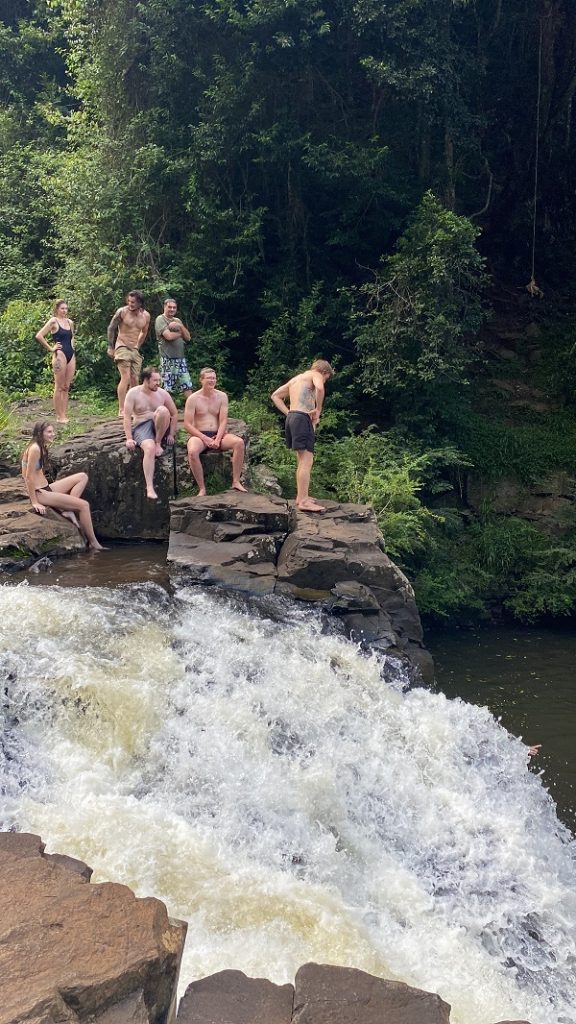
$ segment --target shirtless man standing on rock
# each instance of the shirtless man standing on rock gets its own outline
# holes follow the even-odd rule
[[[120,376],[120,380],[117,389],[120,417],[124,412],[124,403],[128,389],[137,385],[142,364],[142,358],[139,351],[146,339],[150,322],[150,313],[144,309],[144,296],[140,290],[131,290],[126,297],[126,305],[116,311],[107,329],[108,346],[107,353],[116,363]]]
[[[124,427],[126,439],[126,446],[131,452],[138,444],[143,450],[143,471],[145,480],[147,497],[152,500],[156,500],[158,496],[154,488],[153,481],[156,457],[163,455],[162,440],[170,447],[174,444],[178,421],[177,409],[170,395],[160,387],[160,373],[156,367],[147,367],[142,371],[143,384],[130,388],[126,396],[124,406]]]
[[[286,417],[285,433],[287,446],[296,451],[297,457],[296,482],[297,487],[296,506],[303,511],[321,513],[326,509],[309,496],[310,477],[314,458],[315,430],[320,418],[324,399],[326,381],[334,375],[333,367],[325,360],[316,360],[310,369],[293,377],[271,395],[272,402]],[[289,401],[289,407],[284,403],[287,397]]]
[[[190,435],[187,446],[190,469],[199,489],[198,496],[205,496],[206,492],[203,470],[200,458],[203,451],[232,450],[232,488],[242,492],[246,491],[240,479],[244,461],[244,442],[239,436],[227,432],[228,408],[228,396],[222,391],[216,390],[216,373],[212,368],[206,367],[199,372],[201,388],[190,396],[187,400],[184,413],[184,427]]]

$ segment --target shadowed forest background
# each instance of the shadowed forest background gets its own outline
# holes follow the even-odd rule
[[[316,495],[374,504],[390,553],[410,574],[424,615],[459,621],[509,614],[522,619],[573,614],[576,609],[576,519],[574,515],[576,428],[576,109],[576,11],[571,0],[204,0],[0,0],[0,386],[5,424],[4,450],[15,444],[10,432],[10,403],[26,395],[51,391],[51,369],[34,337],[56,297],[66,298],[78,327],[78,372],[72,395],[103,410],[114,396],[116,374],[105,352],[105,327],[128,288],[142,288],[153,318],[170,293],[193,330],[190,369],[212,364],[255,432],[254,451],[275,470],[289,495],[294,470],[267,395],[282,381],[317,357],[328,358],[338,369],[323,414],[314,479]],[[507,508],[501,499],[503,480],[516,494],[556,488],[561,499],[548,518],[522,514],[520,498]],[[150,337],[143,355],[154,362],[157,347]],[[534,272],[542,297],[525,289]]]

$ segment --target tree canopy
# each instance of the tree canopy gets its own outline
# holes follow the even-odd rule
[[[572,270],[576,174],[573,98],[576,82],[576,14],[567,0],[508,1],[492,0],[265,0],[20,0],[5,7],[0,26],[3,72],[1,142],[0,304],[65,292],[89,336],[97,336],[127,287],[142,287],[153,304],[169,289],[205,329],[207,348],[232,347],[239,377],[258,365],[260,349],[287,317],[296,318],[302,302],[313,300],[319,313],[313,349],[340,353],[344,364],[356,359],[351,321],[362,309],[362,291],[395,248],[428,191],[454,220],[470,218],[490,267],[524,285],[530,275],[537,96],[539,90],[539,190],[536,231],[539,272],[553,282]],[[297,328],[288,361],[304,355]],[[359,334],[365,352],[368,327]]]

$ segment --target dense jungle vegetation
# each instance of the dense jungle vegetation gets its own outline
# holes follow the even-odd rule
[[[193,328],[191,369],[215,364],[236,408],[257,431],[256,453],[273,467],[289,494],[294,470],[268,397],[270,390],[315,357],[329,358],[337,368],[322,421],[314,481],[318,496],[374,503],[390,552],[414,580],[421,609],[430,616],[463,620],[506,612],[525,620],[576,611],[576,523],[573,500],[576,439],[576,287],[576,8],[567,0],[0,0],[0,390],[4,411],[15,397],[50,390],[51,371],[34,336],[57,296],[66,297],[78,326],[78,371],[73,395],[104,407],[114,397],[115,372],[105,353],[105,325],[129,288],[142,288],[153,316],[170,293]],[[561,513],[549,520],[522,513],[529,492],[560,497]],[[516,491],[515,503],[502,501],[502,483]],[[534,273],[542,296],[525,289]],[[145,354],[153,361],[156,347],[150,338]]]

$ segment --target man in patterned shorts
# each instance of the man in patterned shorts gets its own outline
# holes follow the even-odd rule
[[[185,343],[190,341],[190,332],[177,315],[177,302],[171,298],[167,298],[164,303],[164,312],[155,319],[155,331],[159,346],[161,366],[162,385],[165,390],[173,394],[183,394],[187,398],[192,394],[193,386],[184,353]]]

